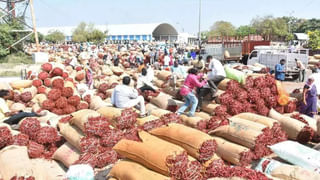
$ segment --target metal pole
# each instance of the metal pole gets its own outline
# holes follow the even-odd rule
[[[39,43],[38,34],[36,30],[36,20],[34,10],[33,4],[33,0],[30,0],[30,7],[32,19],[33,27],[33,32],[35,33],[35,37],[37,52],[40,52],[40,48]]]
[[[199,0],[199,17],[198,32],[198,37],[199,45],[199,49],[201,49],[201,31],[200,33],[201,27],[201,0]]]

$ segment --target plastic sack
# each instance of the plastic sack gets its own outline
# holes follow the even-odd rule
[[[227,66],[225,66],[226,77],[230,79],[235,80],[242,84],[246,81],[245,80],[246,77],[244,73],[235,69],[231,68]]]
[[[319,173],[320,173],[320,152],[298,143],[293,141],[285,141],[271,146],[270,145],[270,149],[281,158],[292,164],[302,167],[311,171],[315,171]]]
[[[66,175],[68,180],[94,180],[94,173],[93,169],[90,165],[80,164],[78,165],[74,165],[70,166],[68,171]]]

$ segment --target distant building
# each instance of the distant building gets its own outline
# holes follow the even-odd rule
[[[178,40],[178,33],[176,29],[171,25],[167,23],[155,23],[153,24],[134,24],[112,25],[96,25],[95,27],[103,32],[107,32],[106,41],[167,41],[174,42]],[[49,34],[51,30],[52,31],[58,30],[64,33],[66,37],[66,41],[72,41],[72,33],[76,26],[67,26],[65,27],[50,27],[38,28],[39,32],[45,35]]]

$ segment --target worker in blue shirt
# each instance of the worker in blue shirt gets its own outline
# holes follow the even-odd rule
[[[285,59],[281,59],[280,62],[280,64],[277,64],[275,67],[275,77],[277,80],[284,81],[285,79],[285,61],[286,63]]]

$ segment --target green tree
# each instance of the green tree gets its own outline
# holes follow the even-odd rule
[[[35,43],[35,34],[34,33],[28,38],[27,42],[34,43]],[[39,42],[42,42],[45,38],[45,37],[42,33],[38,32],[38,36]]]
[[[248,35],[252,34],[256,34],[256,29],[253,27],[249,25],[245,25],[238,27],[236,30],[236,35],[242,37],[248,36]]]
[[[256,29],[257,33],[263,36],[265,38],[263,39],[276,40],[284,40],[288,35],[289,34],[288,29],[288,25],[285,19],[281,18],[275,18],[272,16],[267,16],[263,17],[259,17],[255,18],[251,21],[251,25]]]
[[[0,40],[1,38],[0,45],[0,57],[2,57],[7,55],[11,52],[7,49],[13,42],[14,44],[14,39],[10,32],[13,29],[7,24],[0,24]]]
[[[77,42],[87,42],[87,38],[88,34],[86,30],[87,26],[88,25],[84,22],[81,22],[73,32],[72,37],[72,41]]]
[[[309,31],[308,33],[309,39],[308,46],[314,50],[319,49],[320,49],[320,30],[316,30],[314,31]]]
[[[211,28],[210,35],[213,36],[231,36],[235,35],[235,28],[230,22],[224,21],[219,21],[215,22]]]
[[[201,35],[201,39],[202,41],[207,40],[209,35],[209,31],[202,31],[200,35]]]
[[[303,21],[297,29],[297,32],[304,33],[308,33],[306,32],[311,31],[320,30],[320,19],[318,19],[312,18],[314,19],[304,20]]]
[[[93,29],[92,31],[88,33],[88,41],[96,43],[100,43],[104,42],[104,40],[106,36],[103,32],[97,29]]]
[[[105,33],[95,28],[93,24],[87,24],[83,22],[81,23],[80,23],[74,31],[72,35],[72,41],[77,42],[90,42],[99,43],[103,42],[106,35]]]
[[[49,32],[49,34],[45,37],[46,41],[53,42],[53,43],[62,42],[65,40],[65,35],[61,32],[57,30]]]

